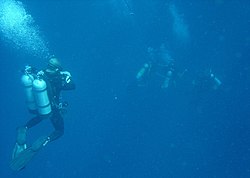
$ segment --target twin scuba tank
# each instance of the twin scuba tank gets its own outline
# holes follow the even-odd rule
[[[217,90],[220,86],[222,83],[213,73],[210,73],[210,78],[212,79],[213,83],[212,89],[213,88],[215,90]]]
[[[139,71],[136,76],[137,81],[138,80],[141,80],[144,76],[147,71],[148,73],[149,67],[150,69],[150,64],[146,63],[144,65]]]
[[[172,78],[173,72],[174,71],[169,70],[167,73],[167,74],[164,81],[163,82],[162,86],[160,87],[166,89],[169,87],[170,79]]]
[[[23,85],[25,89],[26,99],[28,109],[33,113],[33,112],[37,112],[40,115],[46,115],[51,113],[51,104],[48,95],[47,90],[47,86],[45,81],[40,77],[39,76],[35,78],[34,76],[29,73],[25,72],[22,77],[21,80]]]

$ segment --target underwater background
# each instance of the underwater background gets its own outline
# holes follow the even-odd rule
[[[44,178],[49,177],[59,178],[80,177],[151,177],[188,178],[192,177],[207,178],[245,178],[250,177],[250,73],[249,63],[250,55],[250,2],[246,0],[192,0],[188,1],[176,0],[171,1],[165,0],[47,0],[40,1],[29,0],[0,0],[0,69],[1,81],[0,94],[1,102],[0,107],[1,123],[0,136],[1,140],[0,151],[0,177]],[[20,80],[24,66],[29,64],[43,70],[52,54],[61,61],[65,70],[70,71],[76,86],[76,90],[62,93],[63,99],[69,102],[68,110],[64,117],[65,123],[65,135],[47,146],[20,172],[14,172],[9,168],[9,164],[16,137],[16,128],[26,123],[32,116],[27,110],[23,88]],[[179,71],[187,70],[186,76],[173,87],[166,91],[156,87],[138,87],[135,83],[135,75],[148,58],[147,48],[158,48],[164,43],[171,57],[175,59],[176,67]],[[220,90],[198,92],[193,89],[192,80],[198,71],[212,69],[222,83]],[[28,131],[28,145],[39,136],[49,134],[53,129],[51,122],[46,120]]]

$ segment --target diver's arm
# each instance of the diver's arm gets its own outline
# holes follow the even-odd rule
[[[67,71],[62,71],[60,72],[62,76],[62,90],[73,90],[77,87],[75,87],[75,83],[73,82],[71,74]]]

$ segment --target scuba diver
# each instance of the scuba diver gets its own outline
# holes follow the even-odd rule
[[[164,44],[162,44],[158,51],[150,47],[148,49],[149,58],[149,62],[145,63],[141,69],[138,72],[136,76],[136,81],[137,79],[138,86],[145,86],[149,84],[150,83],[154,83],[158,85],[163,89],[165,89],[169,88],[170,84],[175,82],[174,81],[175,71],[174,64],[174,60],[169,54]]]
[[[12,169],[17,171],[23,169],[26,165],[40,149],[44,147],[49,143],[61,137],[64,133],[64,121],[62,115],[63,110],[67,107],[67,103],[61,101],[61,91],[66,90],[71,90],[75,89],[75,85],[72,79],[71,74],[67,71],[63,71],[61,64],[57,58],[53,57],[49,61],[46,69],[44,70],[38,71],[30,66],[26,66],[22,78],[22,83],[24,84],[28,108],[31,113],[36,115],[23,126],[17,129],[17,137],[15,146],[13,152],[12,156],[12,160],[10,166]],[[45,119],[49,119],[51,122],[55,130],[48,136],[44,136],[38,139],[29,147],[27,146],[26,141],[27,131],[31,128],[38,124]]]
[[[211,69],[210,70],[206,70],[206,71],[201,73],[197,75],[197,77],[192,83],[195,88],[199,91],[205,91],[210,90],[214,91],[219,89],[222,84],[221,80],[213,73]]]
[[[197,114],[202,115],[207,112],[214,109],[214,107],[218,107],[219,100],[223,98],[224,96],[224,87],[222,82],[214,72],[210,69],[205,69],[205,70],[197,72],[196,71],[195,77],[191,83],[190,103],[189,105],[190,109],[194,111]]]

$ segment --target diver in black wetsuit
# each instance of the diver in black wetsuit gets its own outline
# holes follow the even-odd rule
[[[30,112],[37,115],[30,120],[23,126],[18,128],[17,132],[17,139],[15,147],[13,153],[12,157],[15,158],[18,154],[27,149],[26,140],[27,130],[36,125],[45,119],[50,119],[53,125],[55,130],[48,136],[38,139],[35,146],[37,150],[44,146],[48,143],[57,139],[64,134],[64,121],[62,115],[62,111],[66,106],[68,104],[61,102],[60,94],[62,90],[71,90],[75,89],[75,85],[71,78],[71,74],[67,71],[63,71],[60,62],[55,58],[51,58],[48,63],[47,69],[39,71],[36,75],[34,70],[30,66],[26,67],[25,72],[31,73],[30,75],[38,76],[43,78],[47,85],[47,92],[51,107],[51,113],[44,115],[39,114],[36,109]]]

